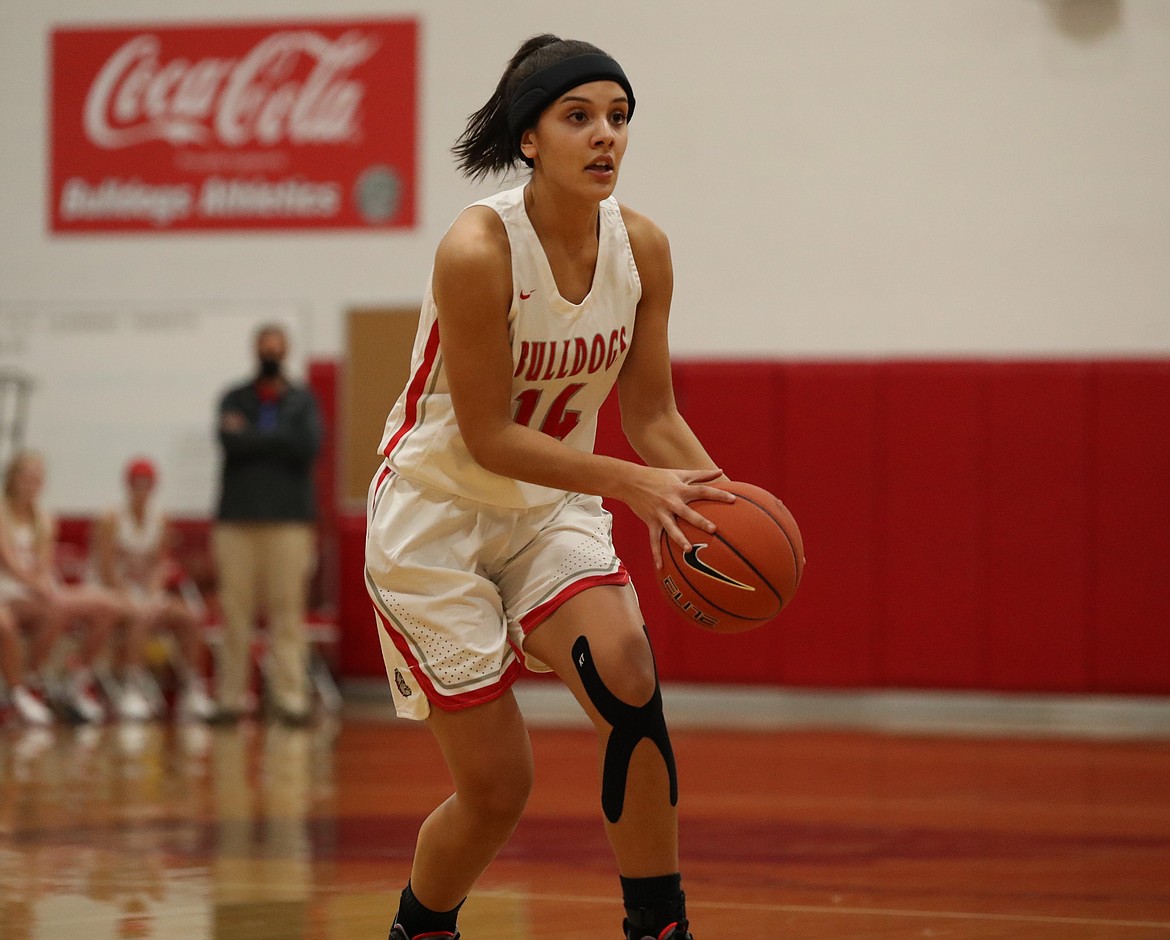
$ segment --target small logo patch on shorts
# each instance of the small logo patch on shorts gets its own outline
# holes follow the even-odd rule
[[[413,691],[398,669],[394,669],[394,680],[399,693],[404,697],[410,697]]]

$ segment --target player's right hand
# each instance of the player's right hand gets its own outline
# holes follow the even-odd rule
[[[692,470],[639,467],[637,473],[632,475],[628,488],[622,499],[647,526],[655,570],[662,570],[661,541],[663,532],[684,551],[691,549],[691,544],[677,523],[681,519],[708,533],[715,532],[715,525],[688,504],[694,501],[704,499],[733,502],[735,498],[730,492],[706,485],[724,476],[721,469]]]

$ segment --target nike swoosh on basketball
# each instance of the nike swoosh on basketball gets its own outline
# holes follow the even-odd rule
[[[520,291],[519,296],[519,300],[527,300],[533,294],[535,289],[527,292],[523,291]]]
[[[684,560],[687,566],[700,573],[719,581],[740,589],[754,592],[754,587],[740,582],[721,572],[700,559],[698,555],[700,550],[707,547],[707,543],[697,543],[684,553]]]

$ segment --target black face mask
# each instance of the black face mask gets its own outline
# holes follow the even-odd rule
[[[270,357],[261,357],[259,361],[260,369],[260,376],[269,379],[278,377],[281,372],[281,362],[278,358]]]

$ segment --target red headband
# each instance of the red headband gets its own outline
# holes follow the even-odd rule
[[[138,479],[146,479],[153,483],[157,477],[157,472],[154,464],[150,460],[143,458],[132,460],[127,466],[125,472],[125,477],[128,483]]]

